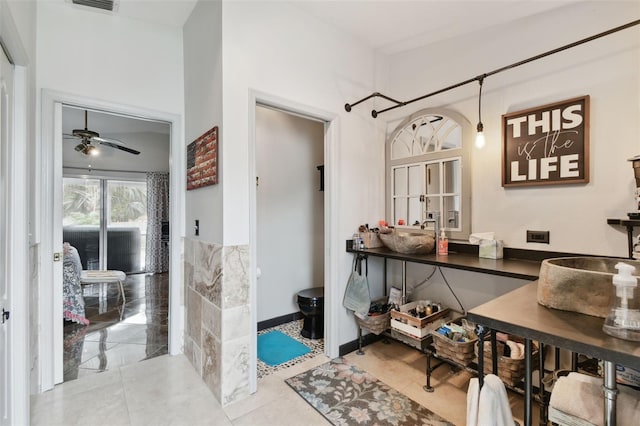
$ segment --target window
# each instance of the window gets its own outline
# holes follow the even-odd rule
[[[387,215],[398,228],[418,229],[425,221],[439,215],[441,228],[445,229],[451,238],[464,239],[468,238],[470,227],[470,153],[472,130],[470,123],[459,114],[451,111],[433,110],[422,110],[408,118],[398,125],[387,140],[387,188],[389,201]]]
[[[63,239],[75,247],[79,252],[84,270],[113,269],[131,273],[141,272],[145,270],[146,222],[147,215],[146,182],[99,178],[86,178],[64,177],[63,182]]]

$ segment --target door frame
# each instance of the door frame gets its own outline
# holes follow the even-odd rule
[[[261,105],[266,106],[306,118],[324,122],[324,171],[325,175],[324,208],[324,296],[325,300],[324,309],[324,352],[330,359],[339,355],[339,340],[337,319],[339,306],[341,306],[338,282],[338,260],[337,251],[340,247],[338,228],[338,156],[339,114],[299,103],[266,93],[250,89],[249,96],[248,156],[250,189],[249,194],[250,224],[249,237],[250,265],[257,265],[257,208],[256,175],[256,106]],[[252,326],[250,352],[250,393],[257,391],[257,271],[255,266],[249,269],[251,322]]]
[[[30,285],[32,280],[29,271],[29,249],[31,240],[29,233],[29,189],[33,181],[30,177],[30,164],[28,160],[31,144],[29,135],[34,135],[29,126],[35,124],[35,119],[30,121],[32,104],[29,94],[31,64],[29,58],[9,9],[4,1],[0,1],[0,42],[14,68],[13,73],[14,86],[13,107],[13,144],[10,148],[10,156],[11,168],[9,172],[8,186],[13,203],[8,212],[8,219],[12,235],[10,243],[9,272],[10,276],[9,287],[11,294],[11,316],[9,323],[11,338],[10,346],[11,354],[11,392],[10,396],[11,420],[13,424],[29,424],[30,396],[29,375],[31,358],[26,354],[30,354],[30,295],[33,290]]]
[[[181,304],[182,284],[182,240],[184,236],[184,217],[185,159],[182,123],[182,117],[175,114],[79,96],[47,89],[42,90],[41,119],[40,164],[36,168],[40,173],[36,196],[42,203],[37,221],[40,226],[41,252],[39,268],[39,298],[42,302],[39,306],[39,352],[38,356],[39,382],[38,391],[42,392],[52,388],[63,381],[63,355],[62,286],[61,262],[53,262],[54,254],[62,252],[62,144],[61,111],[63,104],[104,111],[110,113],[126,115],[135,118],[157,120],[170,123],[170,221],[169,322],[169,354],[174,355],[182,353],[184,324],[184,308]]]

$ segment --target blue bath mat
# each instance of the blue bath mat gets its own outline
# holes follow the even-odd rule
[[[281,332],[276,330],[257,336],[257,354],[259,359],[268,365],[272,366],[279,365],[293,359],[311,352],[310,348],[287,335]]]

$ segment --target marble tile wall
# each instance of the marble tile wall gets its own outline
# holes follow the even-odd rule
[[[249,297],[249,276],[248,272],[249,254],[247,246],[223,246],[186,238],[184,242],[184,272],[185,292],[184,296],[186,317],[184,351],[186,356],[207,385],[222,404],[226,405],[249,396],[249,377],[251,329]]]

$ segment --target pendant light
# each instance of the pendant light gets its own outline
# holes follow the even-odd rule
[[[479,84],[478,110],[479,120],[477,126],[477,133],[475,143],[476,147],[480,149],[484,147],[486,142],[485,137],[483,131],[483,124],[481,118],[481,101],[483,81],[485,76],[484,75],[478,78]]]

